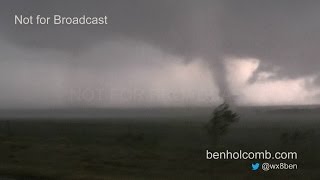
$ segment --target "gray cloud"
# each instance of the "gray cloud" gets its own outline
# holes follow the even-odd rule
[[[222,60],[226,56],[253,57],[261,60],[261,65],[257,71],[269,71],[274,68],[279,68],[278,78],[293,78],[311,75],[319,75],[320,63],[318,49],[320,42],[320,22],[318,18],[320,14],[320,1],[297,1],[287,0],[275,1],[238,0],[216,1],[203,0],[199,1],[183,0],[171,1],[139,0],[135,1],[117,0],[112,1],[0,1],[1,37],[21,48],[32,48],[36,52],[44,48],[75,54],[81,53],[105,41],[124,39],[134,42],[144,42],[162,50],[166,53],[183,57],[187,62],[198,57],[206,60],[213,70],[214,76],[219,87],[221,96],[232,96],[229,92]],[[60,14],[66,16],[79,16],[85,14],[89,16],[102,16],[107,15],[109,19],[109,24],[105,26],[75,26],[62,25],[56,26],[52,25],[42,26],[14,26],[13,21],[14,14],[50,16],[54,14]],[[66,62],[72,67],[78,63],[76,58]],[[99,66],[98,62],[93,61],[90,65]],[[126,59],[121,63],[126,63],[131,60]]]

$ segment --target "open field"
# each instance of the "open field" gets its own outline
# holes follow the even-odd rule
[[[9,119],[2,118],[0,122],[0,174],[4,177],[9,177],[15,179],[153,179],[279,179],[318,179],[320,175],[320,148],[319,139],[320,116],[319,109],[300,110],[284,110],[261,111],[252,109],[240,111],[241,118],[240,122],[232,126],[227,135],[222,138],[218,146],[213,147],[204,128],[205,123],[208,119],[203,116],[197,116],[149,117],[113,118],[81,119],[30,118],[24,119]],[[266,172],[260,171],[254,172],[249,168],[253,160],[206,160],[206,149],[211,151],[238,150],[249,151],[298,151],[298,160],[283,160],[279,161],[257,160],[257,162],[275,162],[298,163],[298,170],[277,170]],[[290,138],[284,139],[285,133]]]

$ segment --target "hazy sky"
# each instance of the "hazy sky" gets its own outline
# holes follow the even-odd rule
[[[320,37],[320,1],[271,0],[267,1],[247,0],[230,0],[218,1],[196,0],[157,1],[153,0],[75,1],[25,1],[5,0],[0,2],[0,108],[36,108],[84,106],[98,107],[205,106],[221,102],[223,97],[242,105],[271,105],[316,104],[320,103],[320,61],[319,57]],[[14,14],[27,16],[34,15],[51,16],[55,14],[66,16],[108,16],[108,25],[14,25]]]

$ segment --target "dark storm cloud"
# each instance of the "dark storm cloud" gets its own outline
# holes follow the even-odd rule
[[[165,49],[173,53],[186,54],[192,54],[202,49],[200,45],[206,42],[207,35],[213,32],[212,27],[206,28],[212,26],[209,21],[214,22],[214,18],[207,13],[201,11],[211,11],[215,6],[208,6],[203,2],[200,4],[190,1],[138,1],[128,1],[71,1],[65,2],[59,1],[13,1],[1,2],[2,22],[2,31],[9,40],[21,45],[28,47],[54,48],[69,51],[81,49],[111,38],[123,37],[148,42]],[[60,14],[64,16],[80,16],[84,14],[90,16],[102,16],[107,15],[109,18],[109,25],[105,26],[70,26],[66,25],[30,26],[15,26],[13,23],[14,14],[31,15],[36,15],[51,16],[55,14]],[[199,13],[206,13],[208,17],[198,16]],[[206,22],[202,22],[202,18],[206,18]],[[208,25],[204,25],[203,23],[208,23]]]
[[[294,77],[319,73],[320,64],[319,53],[320,38],[319,34],[320,30],[320,1],[285,1],[238,1],[238,3],[231,2],[227,3],[228,11],[224,17],[222,26],[225,34],[224,39],[224,53],[233,55],[255,57],[261,59],[263,64],[260,68],[261,70],[270,69],[274,66],[279,66],[281,75],[288,77]]]
[[[253,57],[261,60],[260,71],[270,70],[275,67],[280,68],[279,77],[292,78],[309,75],[318,75],[320,66],[319,53],[320,38],[319,34],[320,30],[320,1],[299,1],[285,0],[279,1],[275,0],[269,1],[245,0],[213,1],[169,0],[161,1],[139,0],[135,1],[123,0],[113,1],[1,1],[0,7],[1,19],[1,37],[21,47],[38,49],[46,48],[75,53],[80,52],[96,44],[113,39],[121,38],[144,42],[161,49],[165,52],[183,57],[188,61],[193,58],[199,57],[205,59],[212,67],[214,75],[222,93],[229,95],[222,61],[225,56]],[[102,16],[107,15],[109,18],[108,25],[104,26],[55,25],[39,26],[14,26],[14,14],[51,16],[55,14],[60,14],[64,16],[80,16],[84,14],[91,16]]]

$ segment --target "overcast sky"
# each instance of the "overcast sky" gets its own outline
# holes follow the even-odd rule
[[[153,0],[75,1],[27,1],[5,0],[0,2],[0,108],[9,108],[96,107],[205,106],[216,104],[227,98],[239,105],[285,105],[316,104],[320,103],[320,61],[319,57],[320,37],[320,1],[271,0],[267,1],[247,0],[226,0],[222,1],[202,0],[171,0],[157,1]],[[64,16],[108,16],[108,25],[14,25],[14,14],[28,16],[33,15],[50,16],[57,14]]]

